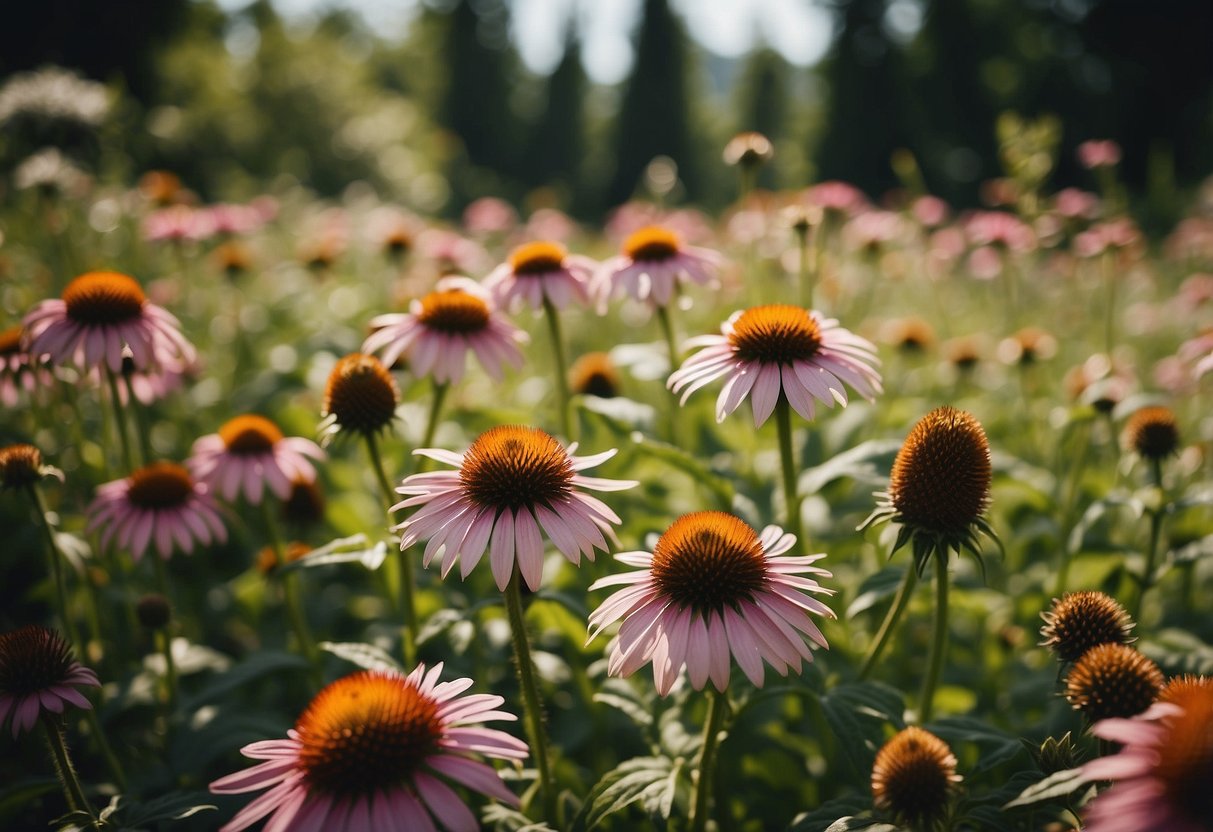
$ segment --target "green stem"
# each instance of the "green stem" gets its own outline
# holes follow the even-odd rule
[[[1145,567],[1140,582],[1140,586],[1135,603],[1132,609],[1132,615],[1135,620],[1140,620],[1146,593],[1153,586],[1155,566],[1161,536],[1162,518],[1162,509],[1150,511],[1150,534]]]
[[[807,544],[801,528],[800,503],[797,486],[797,466],[793,446],[790,405],[786,397],[781,392],[775,408],[785,501],[787,513],[787,531],[796,536],[802,547]]]
[[[552,343],[555,367],[557,393],[559,397],[560,421],[564,435],[570,441],[575,440],[572,422],[570,418],[570,394],[567,373],[567,362],[557,309],[546,294],[543,299],[544,310]]]
[[[655,311],[666,342],[671,374],[679,368],[681,355],[678,348],[672,316],[668,306],[658,305]]]
[[[933,623],[933,636],[927,672],[924,678],[920,699],[920,723],[929,723],[933,712],[934,696],[942,667],[948,639],[948,552],[946,548],[938,548],[933,555],[936,567],[936,600]]]
[[[808,308],[812,309],[812,279],[809,261],[809,249],[808,244],[810,229],[806,228],[802,231],[799,230],[795,232],[798,244],[798,271],[797,282],[798,294],[803,305]]]
[[[73,764],[63,736],[62,728],[58,719],[45,712],[41,715],[48,746],[52,755],[55,767],[66,797],[70,810],[85,812],[90,819],[90,827],[98,828],[97,816],[88,800]]]
[[[516,565],[505,592],[505,599],[519,681],[523,699],[528,737],[538,773],[540,795],[543,805],[543,819],[554,825],[557,821],[556,811],[557,807],[555,785],[552,774],[543,712],[526,628],[520,588],[520,574]]]
[[[289,618],[302,652],[310,665],[314,681],[318,687],[322,680],[322,673],[320,665],[320,655],[310,631],[299,594],[298,575],[293,573],[279,573],[284,593]],[[274,551],[279,570],[286,566],[287,561],[284,543],[278,528],[269,500],[264,498],[261,503],[267,533]]]
[[[175,710],[177,699],[177,677],[175,665],[172,654],[172,637],[170,624],[156,632],[156,640],[165,660],[165,670],[166,700],[170,713]],[[166,599],[172,599],[169,590],[169,583],[164,558],[160,557],[157,553],[153,552],[148,556],[153,560],[159,592]]]
[[[432,447],[435,434],[440,420],[441,410],[449,388],[449,383],[443,382],[433,382],[433,396],[423,439],[419,447],[424,448]],[[424,461],[420,464],[425,465]]]
[[[116,374],[106,369],[104,373],[108,382],[111,404],[115,420],[115,430],[119,438],[123,463],[128,474],[134,471],[136,467],[133,452],[128,433],[124,410],[122,406],[117,381]]]
[[[1081,483],[1090,454],[1091,446],[1091,431],[1089,427],[1082,434],[1077,461],[1073,465],[1062,507],[1061,523],[1060,527],[1062,536],[1059,542],[1060,560],[1053,597],[1061,598],[1065,591],[1070,567],[1070,559],[1069,538],[1073,528],[1073,515],[1081,487]]]
[[[875,640],[869,648],[859,673],[860,680],[866,679],[878,661],[907,606],[918,577],[917,569],[915,563],[910,563],[892,603],[877,633]]]
[[[1106,252],[1101,257],[1101,265],[1104,277],[1106,296],[1105,325],[1105,351],[1110,359],[1115,342],[1115,324],[1117,285],[1114,267],[1113,255]]]
[[[49,518],[45,502],[37,485],[32,483],[28,489],[37,511],[47,544],[49,561],[55,587],[58,606],[58,614],[70,643],[83,655],[84,645],[81,641],[69,612],[66,583],[62,562],[63,556],[57,544]]]
[[[400,598],[405,620],[405,627],[402,637],[402,650],[406,666],[411,668],[415,664],[417,655],[416,638],[419,631],[416,598],[415,580],[409,551],[397,546],[397,556],[400,575]],[[394,504],[393,491],[383,465],[375,434],[369,432],[366,436],[368,454],[385,500],[389,525],[394,519],[391,508]],[[427,430],[426,440],[421,447],[428,447],[428,443],[432,438],[432,431],[447,385],[435,385],[435,401],[431,413],[431,422]]]
[[[708,817],[708,807],[721,731],[728,706],[726,696],[714,688],[708,688],[708,712],[705,723],[701,752],[697,766],[697,776],[694,786],[694,795],[692,799],[689,832],[703,832],[706,828]]]
[[[119,791],[123,793],[127,788],[126,779],[124,771],[105,735],[96,712],[96,708],[91,708],[84,711],[85,718],[88,723],[92,736],[103,756]]]

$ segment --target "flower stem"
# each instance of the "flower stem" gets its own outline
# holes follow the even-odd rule
[[[97,816],[87,798],[71,759],[63,734],[59,719],[45,712],[41,716],[49,749],[70,810],[86,813],[90,819],[90,827],[98,828]]]
[[[423,439],[419,447],[424,448],[431,448],[440,419],[441,410],[449,388],[449,382],[433,382],[433,396]],[[424,457],[421,464],[424,465]]]
[[[406,667],[412,667],[416,661],[416,640],[419,625],[415,599],[416,595],[415,580],[409,551],[397,546],[397,556],[400,575],[400,599],[405,621],[405,628],[402,634],[402,651]],[[384,498],[389,525],[393,525],[392,507],[394,503],[393,490],[387,477],[379,451],[375,433],[367,433],[366,437],[367,449]],[[434,402],[426,438],[421,447],[428,447],[428,443],[432,438],[432,432],[447,385],[436,385]]]
[[[136,468],[132,446],[130,442],[124,410],[122,406],[116,376],[112,371],[103,371],[107,379],[109,388],[109,396],[115,419],[115,430],[119,438],[122,455],[122,459],[127,474],[133,472]]]
[[[1071,554],[1069,544],[1069,538],[1074,526],[1073,516],[1086,466],[1089,459],[1092,442],[1091,431],[1089,427],[1083,431],[1077,461],[1073,464],[1065,496],[1062,502],[1061,524],[1060,528],[1062,536],[1059,542],[1059,564],[1054,592],[1054,597],[1060,598],[1064,594],[1070,567]]]
[[[95,708],[91,708],[84,711],[85,718],[88,723],[92,736],[104,758],[116,785],[120,792],[125,791],[127,787],[125,773],[103,731]]]
[[[797,467],[793,444],[790,406],[786,396],[780,393],[775,412],[777,422],[779,446],[782,470],[783,486],[787,515],[787,530],[796,537],[803,547],[807,542],[803,536],[800,512],[800,503],[797,486]]]
[[[701,751],[697,766],[697,778],[694,785],[694,792],[691,804],[690,832],[702,832],[706,829],[708,818],[708,807],[721,731],[728,706],[726,695],[709,686],[708,691],[708,711],[705,722]]]
[[[1115,273],[1113,255],[1106,251],[1101,258],[1101,268],[1104,277],[1106,297],[1105,324],[1105,352],[1110,360],[1115,344],[1115,327],[1117,282]]]
[[[1146,553],[1147,558],[1143,573],[1141,577],[1136,602],[1132,607],[1131,614],[1135,620],[1139,620],[1147,591],[1153,586],[1155,566],[1160,542],[1164,507],[1160,506],[1149,510],[1150,520],[1149,541]],[[1161,492],[1162,485],[1161,460],[1155,458],[1152,462],[1153,482]]]
[[[170,631],[171,623],[164,628],[157,631],[155,638],[165,660],[166,703],[170,713],[175,710],[177,698],[177,677],[175,665],[172,654],[172,636]],[[154,564],[159,593],[167,599],[171,597],[169,591],[169,583],[164,559],[155,552],[149,554]]]
[[[553,349],[556,379],[556,387],[559,398],[560,421],[565,437],[571,441],[576,440],[570,409],[570,394],[567,373],[567,363],[557,308],[545,294],[543,300],[543,305]]]
[[[934,696],[942,667],[948,636],[948,560],[946,547],[934,551],[936,571],[936,600],[933,623],[933,636],[927,672],[924,678],[920,699],[920,723],[927,723],[932,717]]]
[[[680,363],[680,352],[678,348],[671,314],[667,305],[656,305],[656,314],[666,342],[671,374],[677,369]]]
[[[895,628],[907,606],[918,577],[916,565],[911,563],[908,567],[893,601],[877,633],[875,640],[869,648],[859,673],[860,680],[866,679],[878,661],[888,643]]]
[[[84,648],[69,612],[66,583],[62,561],[64,558],[55,539],[45,503],[37,484],[30,484],[29,492],[36,508],[40,523],[47,541],[48,553],[53,580],[55,585],[59,616],[70,643],[83,654]]]
[[[557,822],[556,812],[557,808],[555,786],[552,774],[542,706],[535,676],[535,669],[531,655],[520,591],[520,574],[516,565],[505,592],[505,599],[513,646],[526,717],[527,732],[538,773],[540,795],[543,803],[543,820],[553,824]]]
[[[299,594],[298,574],[280,574],[289,618],[302,652],[310,665],[314,681],[318,687],[323,678],[320,666],[320,656],[309,628]],[[279,569],[285,566],[287,562],[284,544],[268,499],[263,499],[261,504],[267,533],[271,543]]]
[[[809,257],[809,241],[810,229],[806,227],[802,230],[795,231],[798,247],[798,265],[797,286],[802,305],[811,309],[813,288]]]

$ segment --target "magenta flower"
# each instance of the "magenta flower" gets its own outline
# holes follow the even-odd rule
[[[513,573],[515,563],[530,590],[540,588],[544,548],[541,530],[575,566],[583,553],[593,561],[595,548],[607,550],[605,534],[613,537],[611,525],[621,523],[619,516],[601,501],[579,490],[616,491],[634,487],[637,482],[586,477],[578,473],[614,457],[615,450],[587,457],[572,456],[576,444],[566,448],[542,430],[519,426],[501,426],[482,433],[462,455],[439,449],[419,449],[413,452],[453,466],[459,470],[417,474],[406,478],[396,491],[409,497],[391,508],[395,511],[421,506],[418,512],[395,528],[401,532],[401,549],[427,538],[423,563],[426,567],[439,552],[444,552],[440,574],[445,577],[458,559],[465,580],[489,547],[491,569],[499,589],[504,591]]]
[[[153,242],[167,241],[177,243],[207,239],[215,233],[214,219],[209,211],[197,209],[187,205],[173,205],[150,213],[143,221],[143,235],[146,240]]]
[[[439,683],[442,663],[428,670],[421,664],[407,676],[389,671],[363,671],[338,679],[319,692],[284,739],[255,742],[240,749],[247,758],[266,761],[210,783],[212,793],[234,795],[268,788],[221,828],[221,832],[244,830],[269,815],[265,830],[342,830],[346,832],[385,832],[389,830],[434,830],[436,824],[452,832],[476,832],[481,826],[449,782],[516,806],[520,803],[491,766],[476,759],[476,755],[519,761],[527,757],[526,745],[505,732],[477,726],[488,720],[516,720],[514,715],[498,710],[504,698],[487,694],[458,696],[474,683],[468,678]]]
[[[62,714],[68,704],[91,710],[91,704],[74,686],[79,685],[101,687],[93,670],[84,667],[73,659],[70,647],[56,632],[41,626],[29,625],[0,635],[0,726],[12,715],[12,737],[32,728],[43,711]]]
[[[259,505],[266,489],[283,501],[290,495],[293,481],[315,482],[316,472],[309,459],[324,459],[324,453],[314,441],[300,437],[285,437],[280,429],[270,420],[256,414],[245,414],[229,420],[216,433],[199,438],[194,444],[192,455],[187,464],[194,477],[228,502],[234,502],[241,493],[250,504]]]
[[[90,272],[71,281],[58,299],[41,301],[24,319],[26,349],[32,355],[48,355],[52,364],[74,363],[85,370],[104,366],[114,373],[121,372],[125,347],[129,348],[131,360],[137,370],[177,360],[189,362],[194,359],[194,348],[181,334],[177,319],[161,307],[148,301],[137,281],[126,275],[113,272]]]
[[[835,617],[827,605],[803,593],[834,594],[803,574],[830,576],[829,572],[811,565],[826,555],[784,556],[795,544],[796,537],[771,524],[760,535],[741,519],[726,513],[711,511],[688,514],[676,520],[659,539],[653,550],[622,553],[615,558],[641,570],[600,579],[589,590],[624,585],[590,615],[589,641],[622,617],[623,623],[609,655],[608,673],[627,677],[651,661],[658,694],[667,695],[685,665],[693,688],[701,690],[709,679],[722,693],[728,684],[732,656],[755,687],[763,685],[764,661],[783,676],[814,658],[805,638],[825,648],[828,644],[809,613]]]
[[[662,226],[646,226],[634,232],[624,241],[622,254],[603,263],[595,276],[596,290],[602,306],[612,297],[626,294],[633,299],[664,307],[670,304],[680,283],[688,281],[705,286],[714,279],[723,259],[719,253],[705,248],[687,246],[674,231]]]
[[[1121,160],[1122,152],[1118,143],[1112,140],[1093,140],[1083,141],[1078,147],[1076,153],[1079,163],[1085,168],[1092,170],[1107,167],[1115,167]]]
[[[835,319],[823,319],[819,313],[788,305],[767,305],[736,312],[722,326],[722,335],[703,335],[686,341],[686,347],[703,347],[670,376],[667,385],[685,401],[693,392],[720,378],[728,378],[717,399],[716,414],[718,422],[737,409],[747,396],[751,396],[755,424],[761,426],[773,411],[782,393],[795,411],[808,421],[815,417],[817,401],[832,408],[836,402],[847,405],[844,382],[869,401],[881,390],[881,378],[875,367],[879,363],[872,343],[840,327]]]
[[[106,483],[98,487],[96,495],[88,510],[87,531],[100,531],[100,546],[105,549],[114,543],[128,550],[137,562],[152,542],[162,560],[169,558],[175,547],[186,553],[192,552],[196,544],[208,545],[226,540],[226,531],[214,501],[203,485],[196,483],[185,468],[174,463],[161,461],[152,463],[136,470],[127,478]]]
[[[1208,776],[1213,769],[1213,688],[1206,686],[1189,690],[1169,701],[1157,704],[1135,719],[1106,719],[1093,726],[1095,736],[1124,745],[1119,753],[1090,761],[1083,766],[1083,777],[1090,781],[1112,780],[1115,784],[1096,798],[1086,813],[1086,832],[1138,832],[1142,830],[1166,830],[1170,832],[1208,832],[1213,814],[1213,797]]]
[[[371,321],[372,333],[363,344],[362,353],[381,351],[382,362],[391,367],[402,354],[408,360],[411,371],[418,376],[432,375],[436,383],[458,383],[465,373],[467,352],[474,352],[487,373],[495,380],[502,380],[504,363],[520,368],[524,359],[517,345],[526,341],[527,335],[500,316],[477,284],[466,278],[448,278],[440,283],[437,290],[413,302],[408,313],[380,315]]]
[[[534,310],[542,310],[545,299],[557,309],[564,309],[572,300],[585,307],[590,303],[590,286],[596,263],[589,258],[569,254],[566,248],[559,243],[548,241],[536,241],[514,248],[507,260],[492,271],[484,280],[483,286],[492,296],[499,307],[514,311],[524,303]]]
[[[17,407],[21,392],[31,394],[36,389],[54,384],[54,377],[44,361],[33,361],[29,352],[22,347],[22,326],[16,326],[0,332],[0,403],[9,408]]]

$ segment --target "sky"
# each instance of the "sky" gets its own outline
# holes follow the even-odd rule
[[[561,57],[565,27],[570,14],[576,12],[583,41],[583,60],[588,75],[598,83],[609,84],[624,80],[633,59],[632,37],[643,0],[510,0],[515,43],[527,67],[540,74],[550,73]],[[670,0],[682,16],[692,37],[713,52],[730,57],[745,55],[759,37],[797,65],[809,65],[821,59],[829,45],[832,30],[830,12],[809,0]],[[301,17],[334,7],[353,9],[364,16],[380,32],[402,31],[419,11],[421,0],[274,0],[275,5],[284,15]],[[218,0],[227,9],[241,9],[249,0]]]

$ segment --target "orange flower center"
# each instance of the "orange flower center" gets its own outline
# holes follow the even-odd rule
[[[1213,791],[1208,786],[1213,780],[1213,689],[1205,685],[1204,689],[1194,690],[1172,701],[1184,710],[1182,714],[1167,718],[1167,734],[1158,749],[1159,756],[1157,772],[1170,803],[1186,815],[1198,827],[1213,817]]]
[[[146,296],[137,281],[124,274],[113,272],[91,272],[76,278],[68,284],[61,296],[66,305],[67,315],[76,322],[88,325],[114,325],[139,317],[146,301]]]
[[[819,325],[808,311],[796,306],[778,304],[750,308],[744,311],[733,324],[728,340],[741,360],[775,364],[787,364],[812,358],[821,347],[821,334]]]
[[[500,426],[481,434],[466,452],[460,475],[465,492],[476,504],[501,509],[515,509],[540,505],[551,506],[554,501],[568,493],[573,475],[572,462],[563,446],[547,433],[538,429],[520,426]]]
[[[231,419],[221,427],[218,432],[228,451],[237,454],[258,454],[272,451],[275,444],[283,439],[283,433],[272,421],[259,415],[247,414]]]
[[[988,440],[980,423],[969,413],[945,406],[931,411],[914,426],[897,455],[892,468],[889,490],[893,505],[908,525],[940,532],[962,532],[981,516],[988,502],[992,473]]]
[[[324,413],[334,415],[341,428],[366,433],[372,433],[384,427],[392,420],[399,397],[395,381],[387,370],[376,357],[360,353],[352,353],[339,360],[330,373],[325,390]]]
[[[680,605],[702,613],[721,610],[726,606],[736,607],[740,602],[750,599],[766,582],[765,556],[757,533],[741,519],[722,512],[706,511],[684,515],[674,522],[660,538],[654,549],[651,569],[653,578],[661,592]]]
[[[623,249],[626,256],[635,261],[661,261],[669,259],[677,255],[681,247],[680,238],[674,231],[658,226],[647,226],[632,233],[624,242]]]
[[[9,328],[0,332],[0,355],[9,355],[21,352],[21,341],[22,327],[18,325]]]
[[[538,241],[525,244],[514,249],[509,256],[509,262],[516,276],[531,276],[559,270],[563,265],[567,252],[564,246],[556,242]]]
[[[136,470],[129,477],[128,499],[136,506],[149,509],[166,509],[182,506],[193,492],[193,482],[191,476],[183,466],[171,462],[161,461],[152,463]]]
[[[417,318],[428,328],[454,334],[479,332],[489,324],[490,313],[487,304],[481,299],[465,291],[455,289],[451,290],[431,292],[421,300],[421,310]]]
[[[928,824],[944,816],[953,786],[960,778],[955,775],[956,759],[947,744],[931,733],[912,725],[895,735],[878,752],[872,771],[871,784],[876,807],[893,812],[898,818],[916,825]]]
[[[400,675],[371,671],[363,671],[332,682],[314,698],[297,722],[295,728],[303,742],[298,761],[309,787],[337,796],[367,795],[407,782],[437,748],[445,727],[438,714],[438,702],[420,692],[414,683]]]

